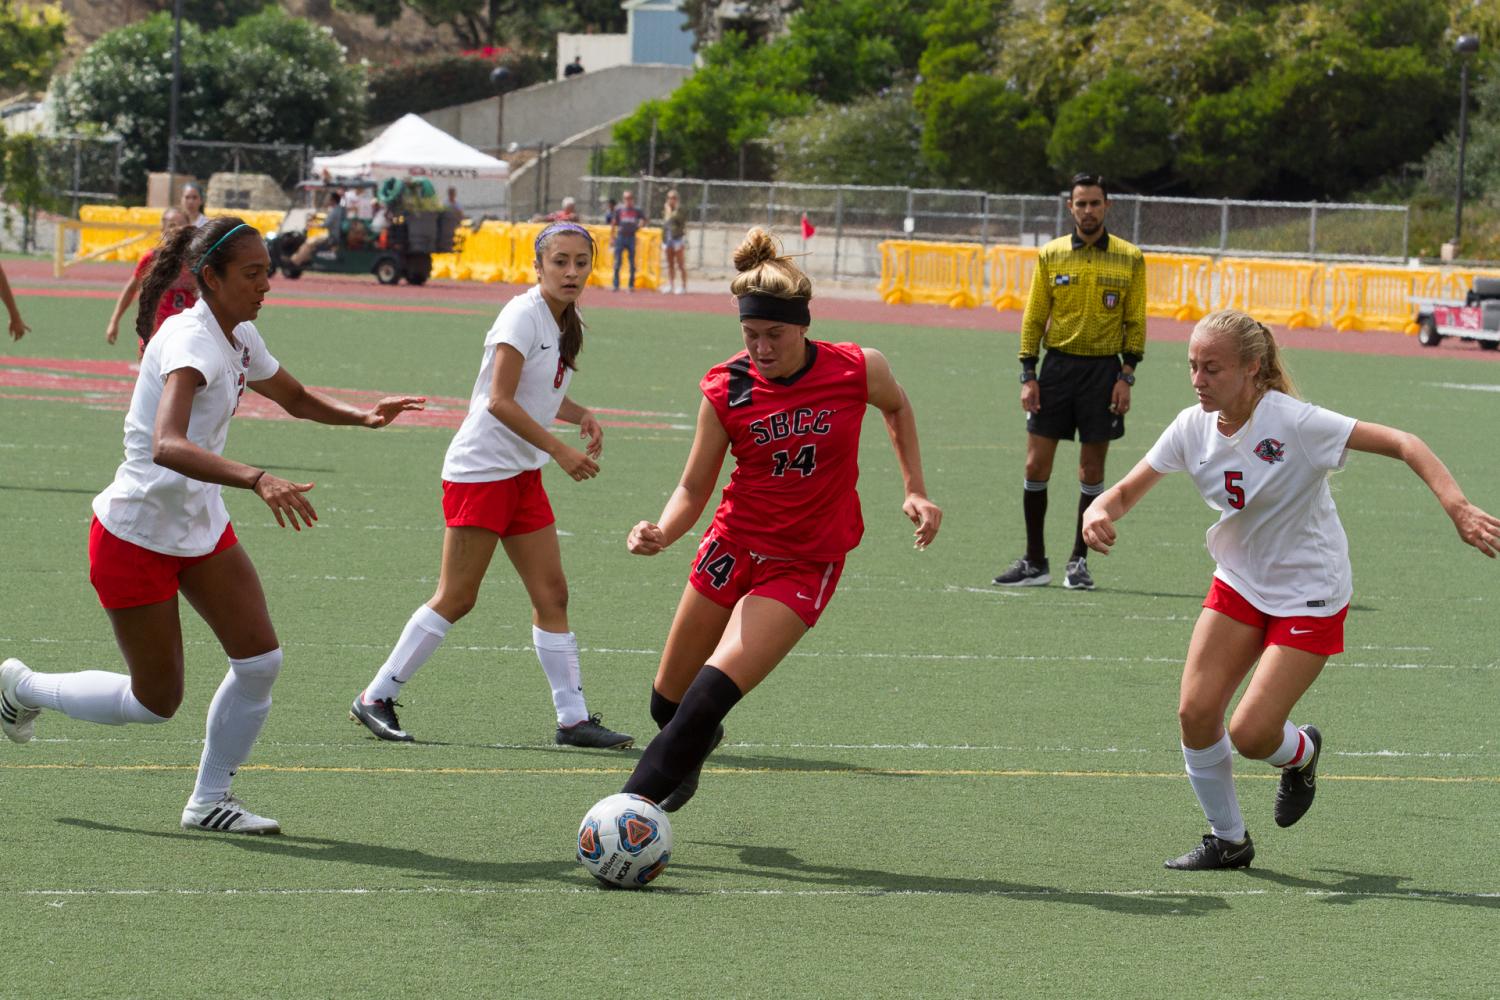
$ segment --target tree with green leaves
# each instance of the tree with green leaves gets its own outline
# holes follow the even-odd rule
[[[806,115],[781,119],[771,127],[771,143],[777,154],[777,176],[808,183],[850,184],[922,187],[931,181],[922,153],[923,118],[914,106],[909,88],[892,88],[882,93],[845,104],[822,104]]]
[[[205,31],[190,22],[183,25],[182,65],[179,134],[182,138],[236,142],[309,144],[322,149],[350,147],[360,140],[365,94],[364,70],[346,62],[341,46],[325,32],[272,6],[225,29]],[[122,169],[134,190],[144,189],[145,171],[164,169],[167,161],[167,129],[172,60],[173,21],[168,14],[160,14],[109,33],[90,46],[67,73],[54,81],[50,99],[56,124],[63,129],[115,133],[123,138]]]
[[[272,4],[274,0],[183,0],[183,18],[202,29],[209,31],[232,26],[244,18],[257,13]],[[147,8],[160,12],[172,13],[176,0],[151,0]]]
[[[40,89],[46,86],[65,49],[68,19],[57,5],[32,6],[0,0],[0,90],[7,91]]]

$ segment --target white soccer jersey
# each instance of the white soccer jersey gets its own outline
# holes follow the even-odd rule
[[[516,402],[544,428],[553,422],[565,396],[573,372],[560,359],[558,324],[537,286],[507,302],[485,337],[482,363],[472,391],[469,409],[445,456],[441,478],[451,482],[483,482],[503,480],[547,464],[549,456],[508,429],[488,411],[498,345],[508,344],[523,354],[524,364],[515,395]]]
[[[1187,471],[1207,504],[1221,515],[1207,533],[1207,547],[1217,564],[1215,574],[1266,615],[1330,617],[1347,605],[1353,592],[1347,541],[1330,492],[1326,473],[1343,467],[1354,419],[1273,391],[1265,393],[1247,423],[1231,437],[1217,430],[1217,416],[1196,405],[1182,411],[1145,456],[1157,472]]]
[[[190,558],[212,552],[229,521],[220,485],[195,480],[156,464],[152,459],[155,423],[167,376],[183,368],[195,369],[206,381],[194,394],[187,431],[189,441],[218,455],[223,453],[230,421],[247,383],[272,378],[280,368],[252,323],[241,323],[233,329],[233,344],[226,338],[206,301],[199,301],[194,307],[165,321],[146,348],[124,425],[124,459],[110,485],[93,499],[93,511],[107,530],[119,538],[163,554]]]

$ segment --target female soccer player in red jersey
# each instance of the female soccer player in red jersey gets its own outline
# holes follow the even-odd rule
[[[110,620],[129,675],[95,670],[63,674],[34,672],[15,658],[0,663],[0,730],[15,743],[30,741],[40,709],[53,709],[73,718],[102,724],[163,723],[176,713],[184,693],[184,654],[177,596],[179,589],[212,629],[229,659],[229,669],[208,709],[205,743],[194,790],[181,816],[182,827],[216,832],[279,833],[277,821],[253,813],[229,792],[231,778],[248,756],[271,707],[271,689],[283,659],[256,570],[237,539],[221,495],[223,485],[252,490],[270,507],[280,525],[310,526],[317,516],[305,495],[315,484],[296,483],[223,456],[229,423],[247,384],[295,417],[324,423],[384,427],[405,411],[423,407],[423,397],[387,397],[365,411],[307,389],[275,360],[253,323],[269,287],[269,259],[261,234],[235,217],[220,217],[196,228],[187,225],[167,235],[143,284],[139,314],[147,330],[162,292],[176,280],[185,264],[197,279],[199,303],[164,323],[145,350],[124,428],[125,458],[110,485],[94,499],[89,546],[90,578]]]
[[[569,398],[568,391],[583,341],[583,325],[577,306],[592,267],[595,248],[589,232],[575,222],[551,222],[535,237],[534,250],[539,284],[505,304],[485,338],[482,359],[465,420],[450,444],[442,469],[445,528],[439,580],[434,595],[410,616],[386,661],[351,705],[350,716],[384,741],[412,741],[395,712],[397,695],[440,646],[452,625],[472,610],[498,544],[521,577],[531,602],[533,647],[551,687],[557,722],[553,740],[560,745],[609,749],[631,747],[634,737],[608,728],[587,707],[583,693],[577,641],[567,622],[568,591],[551,504],[542,483],[541,469],[553,461],[576,482],[597,476],[604,432],[593,412]],[[548,430],[555,418],[577,425],[586,443],[583,452],[566,444]]]
[[[185,266],[177,278],[159,297],[154,320],[144,333],[138,332],[138,359],[143,355],[150,338],[167,319],[192,307],[197,302],[197,285],[195,277]],[[106,343],[113,344],[117,341],[120,320],[135,297],[155,257],[157,250],[153,249],[142,256],[135,268],[131,278],[121,291],[106,328]],[[161,229],[164,238],[175,229],[190,224],[183,210],[168,207],[162,214]]]
[[[938,533],[942,510],[927,498],[913,408],[883,355],[855,344],[809,341],[811,280],[779,252],[773,236],[758,226],[749,232],[733,257],[738,273],[731,283],[746,349],[706,373],[693,443],[683,475],[657,522],[641,521],[631,530],[627,545],[632,554],[656,555],[693,527],[713,493],[726,452],[734,454],[735,467],[711,526],[699,546],[662,655],[651,698],[650,712],[660,728],[624,788],[676,811],[694,794],[703,762],[723,734],[721,722],[734,705],[769,674],[819,618],[835,591],[847,552],[859,543],[863,528],[856,486],[859,434],[867,403],[882,410],[904,481],[903,511],[915,524],[916,548],[925,548]]]
[[[1295,824],[1311,807],[1323,737],[1314,726],[1297,727],[1287,718],[1332,655],[1343,652],[1343,626],[1353,588],[1347,544],[1328,484],[1328,474],[1343,467],[1350,449],[1401,459],[1429,486],[1465,541],[1492,558],[1500,551],[1500,521],[1469,502],[1450,473],[1425,443],[1410,433],[1344,416],[1298,399],[1270,330],[1243,312],[1224,310],[1201,319],[1189,340],[1189,369],[1198,404],[1182,411],[1134,470],[1096,500],[1084,517],[1083,536],[1091,547],[1105,554],[1116,543],[1116,523],[1169,471],[1186,471],[1219,519],[1207,532],[1207,545],[1218,566],[1188,647],[1178,710],[1187,774],[1211,827],[1197,848],[1165,863],[1167,868],[1195,870],[1247,867],[1255,856],[1233,785],[1231,746],[1243,756],[1282,769],[1272,814],[1281,828]],[[1225,730],[1224,718],[1234,692],[1259,663]]]

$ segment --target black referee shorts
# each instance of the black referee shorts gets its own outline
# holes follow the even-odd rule
[[[1117,440],[1124,435],[1124,416],[1109,411],[1114,386],[1122,366],[1118,356],[1080,356],[1050,349],[1044,357],[1039,370],[1040,411],[1027,417],[1028,433],[1056,440],[1073,440],[1076,434],[1080,443]]]

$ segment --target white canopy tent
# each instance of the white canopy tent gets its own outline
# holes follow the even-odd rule
[[[392,177],[408,180],[423,178],[430,180],[440,197],[446,200],[447,187],[455,188],[460,203],[471,216],[506,205],[508,164],[466,144],[414,114],[407,114],[389,126],[369,143],[345,153],[313,158],[314,175],[334,182],[361,179],[383,180]]]

